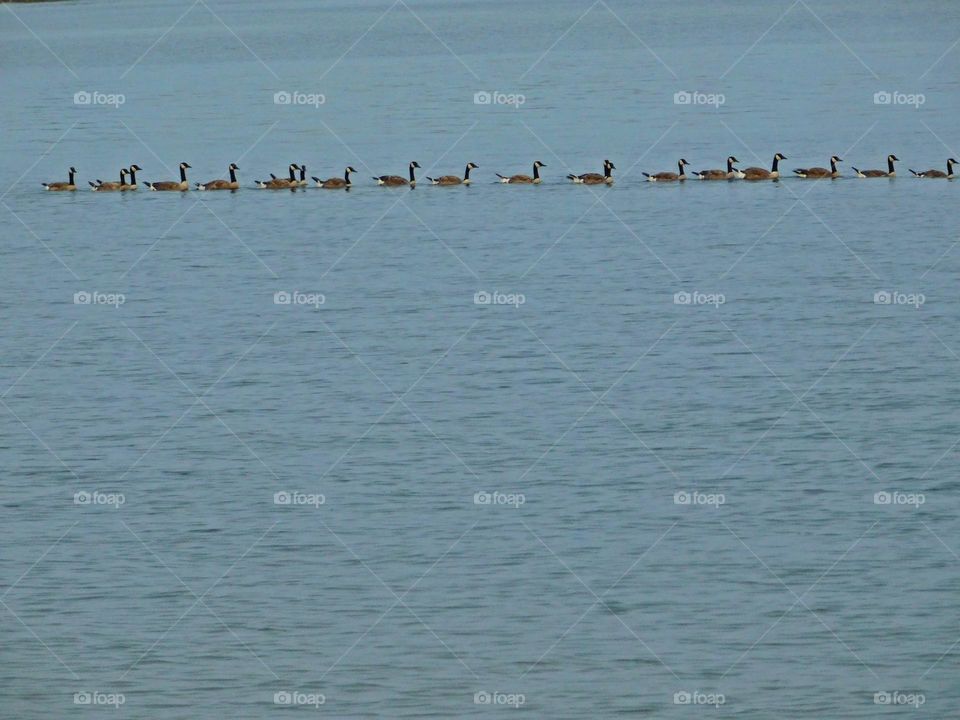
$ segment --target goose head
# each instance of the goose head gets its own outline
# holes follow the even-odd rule
[[[610,161],[608,159],[604,159],[604,166],[605,168],[616,169],[615,165]]]
[[[231,170],[235,171],[240,169],[238,165],[234,163],[231,163],[228,169]]]
[[[185,162],[181,162],[179,166],[181,170],[187,169],[191,169],[193,167],[189,165],[189,164]]]
[[[535,160],[534,166],[539,168],[546,167],[546,164],[542,163],[541,161],[537,160],[536,162]]]
[[[469,162],[467,165],[468,168],[473,169],[478,169],[479,167],[478,165],[472,162]]]
[[[775,159],[779,161],[789,159],[781,153],[777,152],[775,156]]]
[[[835,155],[834,154],[831,158],[831,162],[835,163],[842,162],[843,162],[842,158],[839,157]]]
[[[348,166],[345,170],[345,174],[356,173],[356,169],[351,166]]]
[[[421,168],[421,166],[415,161],[414,161],[410,163],[409,167],[412,168]]]

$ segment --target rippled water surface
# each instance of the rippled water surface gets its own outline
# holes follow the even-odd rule
[[[283,710],[307,716],[443,718],[519,713],[534,717],[952,717],[958,705],[958,508],[958,183],[910,177],[957,155],[960,8],[943,2],[626,2],[615,0],[278,2],[81,0],[0,7],[3,241],[0,245],[0,717],[264,718]],[[728,154],[762,167],[781,151],[786,172],[841,156],[844,178],[831,182],[644,184],[641,171],[722,167]],[[324,178],[357,168],[352,192],[266,192],[252,185],[293,162]],[[137,193],[45,193],[41,186],[76,165],[82,187],[134,163],[143,168]],[[404,173],[413,159],[432,177],[478,163],[471,188],[378,189],[369,176]],[[223,177],[235,161],[244,190],[233,193],[147,193],[141,182],[173,179],[185,160],[191,181]],[[599,172],[604,157],[616,163],[613,187],[572,186],[566,173]],[[501,186],[493,174],[527,172],[536,158],[546,163],[541,187]],[[900,157],[897,179],[854,180],[849,167],[882,168],[890,152]]]

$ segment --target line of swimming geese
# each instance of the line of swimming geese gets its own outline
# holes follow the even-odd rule
[[[732,155],[727,158],[726,169],[712,169],[692,172],[689,177],[684,170],[690,163],[685,159],[678,160],[678,172],[642,173],[648,182],[680,182],[691,178],[713,181],[741,179],[751,181],[780,179],[779,163],[788,158],[779,152],[774,155],[770,169],[759,167],[737,168],[738,159]],[[291,163],[288,167],[288,177],[271,176],[270,180],[255,180],[258,189],[291,190],[308,186],[306,165]],[[138,189],[136,174],[143,169],[133,164],[120,170],[119,182],[87,181],[92,190],[97,192],[130,191]],[[610,185],[614,182],[612,171],[617,167],[609,160],[604,160],[602,173],[567,174],[566,178],[575,184]],[[797,168],[792,171],[798,178],[815,179],[833,179],[842,177],[836,165],[843,160],[835,155],[830,158],[829,168],[819,167]],[[200,191],[239,190],[240,186],[236,173],[240,168],[235,162],[228,166],[229,178],[194,184],[195,189]],[[391,187],[416,187],[415,170],[422,167],[414,160],[408,164],[408,177],[397,175],[384,175],[373,177],[377,185]],[[192,167],[186,161],[179,164],[180,181],[143,182],[150,191],[190,191],[186,170]],[[346,166],[343,177],[311,178],[318,188],[336,190],[348,190],[352,187],[351,174],[358,172],[351,166]],[[540,169],[547,165],[538,160],[533,163],[532,175],[520,174],[506,176],[496,173],[500,184],[541,184]],[[469,161],[462,176],[446,175],[426,178],[431,185],[450,186],[471,184],[470,172],[480,167]],[[857,178],[892,178],[896,176],[894,163],[900,159],[891,154],[887,156],[887,170],[852,168]],[[915,177],[955,179],[954,166],[958,161],[950,157],[946,164],[946,172],[940,170],[910,171]],[[77,168],[69,167],[68,181],[41,183],[47,191],[76,191]]]

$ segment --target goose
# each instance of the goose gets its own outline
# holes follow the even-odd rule
[[[225,190],[236,190],[240,187],[236,177],[236,171],[240,167],[234,163],[231,163],[228,168],[230,180],[218,179],[210,181],[206,183],[195,183],[196,189],[202,191]]]
[[[436,178],[426,177],[434,185],[443,185],[447,186],[456,185],[468,185],[471,183],[469,176],[471,169],[477,169],[479,166],[472,162],[468,162],[465,169],[465,174],[462,180],[459,176],[451,175],[444,175]]]
[[[352,184],[350,180],[350,174],[357,172],[351,165],[345,169],[343,178],[336,177],[332,177],[325,180],[317,177],[312,178],[318,187],[325,189],[345,189],[349,190]]]
[[[308,186],[308,182],[306,176],[307,167],[302,163],[299,167],[300,173],[300,177],[298,183],[299,186],[304,187]]]
[[[733,164],[740,161],[733,156],[727,158],[727,170],[716,169],[694,172],[695,176],[702,180],[727,180],[737,178],[743,178],[744,174],[733,166]]]
[[[654,174],[642,173],[649,182],[661,182],[684,181],[687,177],[684,172],[684,166],[690,164],[684,159],[680,159],[678,163],[678,173],[668,172],[662,172]]]
[[[65,182],[63,181],[48,183],[41,183],[47,191],[76,191],[75,178],[77,172],[76,168],[71,166],[68,172],[69,180]]]
[[[830,169],[821,167],[803,168],[794,169],[793,172],[801,178],[819,179],[824,178],[836,178],[841,177],[837,168],[837,163],[843,160],[839,157],[835,155],[830,158]]]
[[[96,183],[88,181],[93,191],[101,192],[118,191],[125,190],[126,182],[125,178],[129,171],[127,168],[121,168],[120,173],[120,182],[103,182],[98,179]]]
[[[300,167],[295,162],[288,166],[289,178],[278,178],[271,173],[271,180],[267,181],[256,180],[255,182],[258,187],[262,189],[294,189],[299,187],[299,181],[296,176],[296,172]]]
[[[128,173],[131,181],[120,189],[124,191],[133,191],[137,190],[136,172],[143,170],[138,165],[132,164],[129,168]]]
[[[533,177],[522,174],[514,175],[507,177],[497,173],[500,183],[509,184],[541,184],[541,179],[539,173],[539,169],[547,166],[539,160],[534,162],[533,167]]]
[[[779,179],[778,161],[787,159],[788,158],[780,153],[776,153],[773,159],[771,169],[769,171],[764,168],[756,167],[749,167],[742,170],[743,175],[745,180],[754,180]]]
[[[566,177],[576,184],[611,184],[614,182],[611,171],[617,167],[608,159],[604,161],[604,173],[601,175],[597,173],[588,173],[580,175],[568,174]]]
[[[947,159],[947,172],[945,173],[942,171],[934,169],[918,172],[911,169],[910,172],[915,176],[921,178],[939,178],[954,179],[954,173],[953,166],[959,162],[953,158]]]
[[[153,191],[189,191],[189,185],[186,176],[185,170],[192,167],[186,162],[181,162],[179,166],[180,174],[180,181],[165,181],[149,183],[145,183],[148,188]]]
[[[422,167],[415,161],[409,163],[409,180],[397,175],[383,175],[372,178],[381,186],[387,186],[391,187],[404,186],[408,185],[414,187],[416,184],[414,169]]]
[[[900,160],[893,154],[887,156],[888,171],[878,170],[860,170],[855,167],[852,168],[858,178],[890,177],[895,177],[895,173],[894,162]]]

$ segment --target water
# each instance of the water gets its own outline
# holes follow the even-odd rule
[[[482,717],[503,701],[534,717],[688,717],[682,693],[722,694],[717,718],[884,718],[907,709],[875,705],[875,692],[922,693],[917,717],[949,717],[960,698],[957,682],[957,319],[956,183],[911,179],[906,168],[942,167],[956,136],[959,8],[939,3],[730,3],[440,2],[110,3],[94,0],[1,8],[3,83],[2,401],[2,717],[61,717],[75,709],[74,693],[123,694],[122,715],[157,718],[269,717],[285,693],[331,717]],[[352,193],[47,194],[39,186],[76,165],[81,184],[136,162],[140,180],[174,179],[179,161],[191,163],[190,181],[223,177],[236,160],[243,186],[298,161],[323,178],[358,168]],[[681,156],[698,168],[721,167],[727,154],[763,167],[780,150],[787,171],[841,155],[848,178],[832,182],[642,184],[640,171],[672,170]],[[430,176],[479,165],[472,188],[375,188],[368,176],[404,172],[412,159]],[[571,187],[564,174],[599,170],[605,156],[617,163],[613,188]],[[493,173],[529,172],[535,158],[547,163],[540,188],[496,186]],[[897,180],[854,181],[848,167],[881,168],[888,153],[901,157]],[[324,94],[320,107],[274,105],[276,91]],[[125,95],[121,107],[73,105],[78,91]],[[721,107],[673,104],[679,91],[724,94]],[[880,91],[925,95],[921,107],[873,104]],[[473,104],[481,91],[525,95],[521,107]],[[475,305],[477,291],[523,295],[523,305]],[[323,294],[322,306],[273,303],[280,291]],[[79,292],[124,295],[120,306],[73,303]],[[317,506],[274,504],[276,492],[314,493]],[[875,304],[876,292],[896,292],[904,304]],[[476,504],[476,493],[494,493],[508,504]],[[675,305],[675,292],[717,303]],[[915,504],[875,504],[878,491]]]

